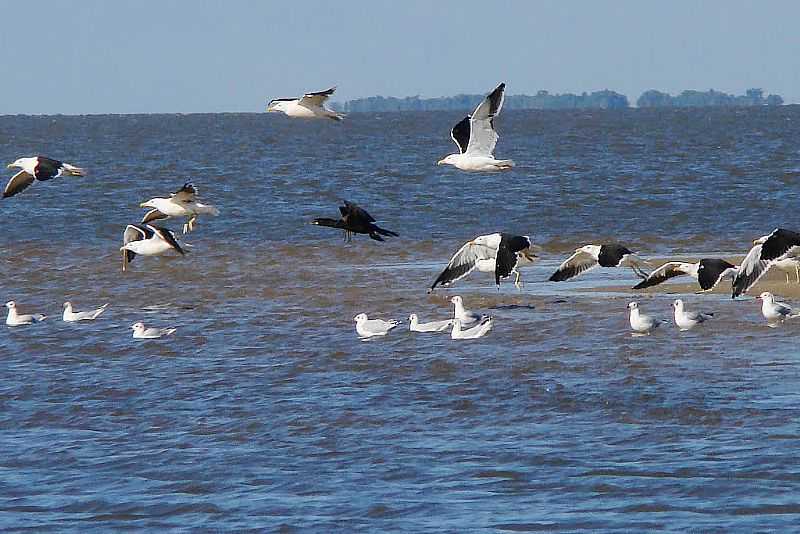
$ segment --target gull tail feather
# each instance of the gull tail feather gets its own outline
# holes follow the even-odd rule
[[[62,166],[64,174],[71,176],[85,176],[85,170],[82,168],[71,165],[72,164],[63,163]]]
[[[96,310],[95,311],[92,316],[92,319],[96,319],[98,317],[105,311],[109,304],[107,303]]]

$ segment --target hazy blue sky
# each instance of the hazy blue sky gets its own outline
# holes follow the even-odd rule
[[[753,85],[783,95],[787,102],[800,102],[800,1],[548,1],[379,1],[210,1],[0,0],[3,26],[0,36],[0,59],[4,75],[0,92],[0,113],[90,113],[260,111],[268,98],[294,95],[338,84],[335,101],[365,96],[435,96],[488,91],[500,80],[507,81],[509,93],[578,92],[609,88],[626,94],[633,102],[644,89],[655,88],[673,93],[688,88],[740,93]]]

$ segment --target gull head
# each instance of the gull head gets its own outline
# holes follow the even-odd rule
[[[66,310],[70,310],[72,307],[72,305],[70,301],[66,301],[68,302],[64,302],[63,307]]]
[[[761,300],[766,302],[770,302],[770,303],[774,301],[774,297],[772,293],[768,292],[763,292],[755,299]]]
[[[437,162],[437,165],[455,165],[455,162],[458,155],[456,154],[451,154]]]
[[[10,310],[15,308],[16,306],[16,305],[15,301],[8,301],[4,306]]]
[[[411,313],[408,318],[410,322],[418,321],[418,317],[417,314]]]
[[[768,234],[767,236],[763,236],[753,241],[753,245],[755,245],[764,244],[766,240],[770,237]]]
[[[20,158],[14,161],[14,162],[7,165],[7,168],[11,169],[12,168],[22,168],[23,166],[23,158]]]
[[[455,296],[453,296],[450,300],[451,303],[456,304],[461,304],[463,301],[461,297],[457,295]]]
[[[266,111],[269,112],[279,112],[283,111],[283,107],[284,101],[275,100],[271,100],[268,104]]]
[[[367,321],[367,315],[363,313],[360,313],[354,317],[354,321],[357,323],[361,323]]]
[[[684,306],[684,304],[682,300],[680,299],[676,299],[673,303],[673,307],[677,310],[682,310]]]
[[[140,202],[140,207],[143,208],[149,208],[158,209],[155,205],[155,201],[156,200],[152,199],[145,202],[141,203]]]
[[[145,328],[144,324],[141,322],[135,322],[131,327],[132,330],[137,331],[143,331]]]
[[[638,309],[638,303],[636,302],[630,302],[627,307],[631,310]]]

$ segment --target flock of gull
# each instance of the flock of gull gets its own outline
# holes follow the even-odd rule
[[[800,234],[779,228],[757,239],[738,267],[720,258],[703,258],[697,262],[669,261],[649,272],[651,264],[620,243],[585,244],[562,262],[549,278],[551,282],[567,281],[595,268],[630,268],[641,280],[633,289],[645,289],[679,276],[689,276],[697,281],[701,293],[713,290],[724,280],[730,279],[732,299],[746,293],[773,267],[785,272],[787,283],[791,272],[800,284]],[[153,222],[173,218],[185,219],[183,234],[194,231],[199,216],[219,216],[217,207],[200,202],[196,187],[188,182],[168,196],[144,201],[140,206],[148,209],[140,222],[126,225],[122,239],[122,270],[126,271],[136,256],[186,255],[186,250],[172,230]],[[491,273],[498,288],[503,280],[513,276],[515,286],[521,290],[522,284],[519,269],[532,264],[538,259],[530,236],[497,232],[475,237],[457,250],[429,288],[448,287],[474,271]],[[451,136],[459,151],[436,162],[470,172],[495,172],[514,168],[512,159],[495,159],[494,151],[498,138],[493,122],[503,107],[505,84],[501,83],[482,100],[472,113],[461,120],[451,129]],[[428,333],[449,331],[452,339],[476,339],[488,334],[493,328],[494,318],[466,309],[461,296],[452,296],[453,316],[447,319],[423,322],[413,313],[408,318],[408,327],[411,332]],[[6,185],[1,197],[6,198],[19,194],[37,181],[46,181],[62,176],[85,176],[85,169],[43,156],[21,157],[7,167],[19,169]],[[364,208],[345,200],[338,218],[315,218],[312,224],[343,230],[345,240],[349,242],[356,233],[381,242],[398,234],[377,225],[377,221]],[[308,93],[298,98],[273,99],[268,103],[267,112],[280,112],[292,118],[343,120],[344,116],[324,106],[336,88],[323,91]],[[363,339],[384,336],[401,324],[395,320],[371,319],[363,312],[354,317],[356,334]],[[762,301],[762,314],[773,328],[786,319],[800,316],[789,305],[776,301],[772,293],[764,292],[757,297]],[[687,310],[684,302],[679,299],[673,302],[675,325],[683,332],[711,320],[714,314]],[[628,304],[630,325],[634,335],[648,335],[664,322],[642,312],[636,301]],[[16,301],[8,301],[7,326],[29,325],[45,320],[46,315],[18,313]],[[106,309],[108,304],[94,310],[76,312],[70,302],[64,302],[62,320],[69,322],[96,320]],[[174,334],[175,328],[148,328],[140,320],[131,326],[135,339],[154,339]]]

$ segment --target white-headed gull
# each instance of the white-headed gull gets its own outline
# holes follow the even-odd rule
[[[301,98],[280,98],[271,100],[268,104],[266,112],[281,112],[292,118],[326,118],[341,122],[344,116],[329,109],[324,106],[325,101],[333,94],[336,88],[332,88],[322,91],[306,93]]]
[[[173,334],[176,330],[176,328],[146,328],[142,322],[137,322],[132,325],[133,334],[133,338],[140,339],[154,339]]]
[[[409,317],[409,330],[413,332],[440,332],[445,330],[451,326],[453,321],[452,319],[424,323],[420,323],[417,314],[412,313]]]
[[[515,287],[520,288],[520,275],[516,268],[533,263],[537,257],[531,250],[532,243],[528,236],[515,235],[506,233],[495,233],[478,236],[464,244],[451,258],[448,264],[432,284],[429,291],[433,291],[437,285],[447,286],[465,277],[476,269],[480,272],[492,272],[495,278],[495,282],[499,289],[500,280],[515,274]]]
[[[753,241],[753,246],[741,263],[738,273],[734,279],[732,290],[732,299],[746,292],[774,265],[784,260],[800,257],[800,233],[778,228],[768,235],[759,238]]]
[[[138,254],[146,256],[159,256],[173,250],[183,256],[185,252],[180,246],[171,230],[159,226],[136,224],[128,224],[123,235],[123,245],[120,249],[123,258],[122,271],[126,270],[128,265],[134,258]]]
[[[493,152],[499,136],[494,129],[494,119],[503,107],[505,84],[501,83],[478,105],[472,114],[467,116],[454,126],[451,132],[451,137],[459,149],[459,154],[450,154],[436,163],[451,165],[461,170],[483,172],[504,170],[513,168],[514,163],[511,159],[501,160],[495,159]]]
[[[454,305],[454,319],[457,319],[461,322],[462,326],[467,326],[480,321],[487,317],[485,316],[467,309],[463,306],[463,300],[461,296],[455,295],[450,300]]]
[[[630,311],[630,325],[635,334],[644,335],[649,334],[660,325],[662,321],[641,313],[637,302],[632,302],[627,305]]]
[[[562,263],[549,279],[551,281],[565,281],[577,276],[582,273],[597,267],[629,267],[641,278],[645,279],[649,275],[642,268],[650,264],[639,258],[626,247],[617,243],[597,245],[586,245],[576,249],[575,253]]]
[[[34,157],[26,157],[20,158],[7,166],[9,168],[17,168],[21,169],[8,182],[3,192],[3,198],[14,196],[27,188],[33,184],[34,180],[43,181],[49,180],[63,175],[68,176],[84,176],[85,172],[84,169],[53,159],[42,156],[36,156]]]
[[[784,303],[776,301],[773,294],[769,292],[763,292],[756,298],[761,300],[762,304],[761,308],[762,314],[768,322],[770,326],[776,326],[776,324],[785,320],[785,319],[797,317],[799,314],[793,313],[792,307]]]
[[[675,323],[678,327],[680,331],[687,331],[704,322],[709,320],[714,316],[711,313],[695,312],[686,311],[684,302],[680,299],[678,299],[673,302]]]
[[[467,329],[462,329],[462,322],[458,319],[454,319],[451,334],[451,339],[474,339],[479,338],[487,334],[493,327],[493,318],[486,318],[474,327]]]
[[[156,220],[174,217],[184,217],[189,218],[183,227],[183,234],[193,231],[198,216],[203,215],[217,216],[220,212],[216,207],[198,202],[198,192],[192,183],[187,182],[177,191],[171,194],[170,198],[153,198],[139,205],[144,208],[152,208],[143,217],[141,224],[146,224]]]
[[[366,314],[360,313],[354,317],[356,332],[362,338],[367,338],[375,336],[384,336],[391,330],[397,326],[399,322],[395,320],[369,319]]]
[[[66,322],[72,322],[90,320],[94,320],[102,314],[109,305],[105,304],[99,308],[90,311],[76,312],[73,310],[73,306],[71,302],[68,301],[63,304],[63,312],[62,319]]]
[[[8,301],[5,305],[8,310],[6,321],[6,325],[11,326],[15,326],[28,325],[37,322],[43,321],[47,316],[40,314],[19,314],[17,310],[17,306],[15,301]]]
[[[667,262],[653,271],[643,280],[633,287],[633,289],[642,289],[654,286],[674,277],[688,275],[697,280],[703,293],[712,290],[725,278],[734,278],[738,271],[736,266],[722,259],[705,258],[696,263],[673,261]]]

